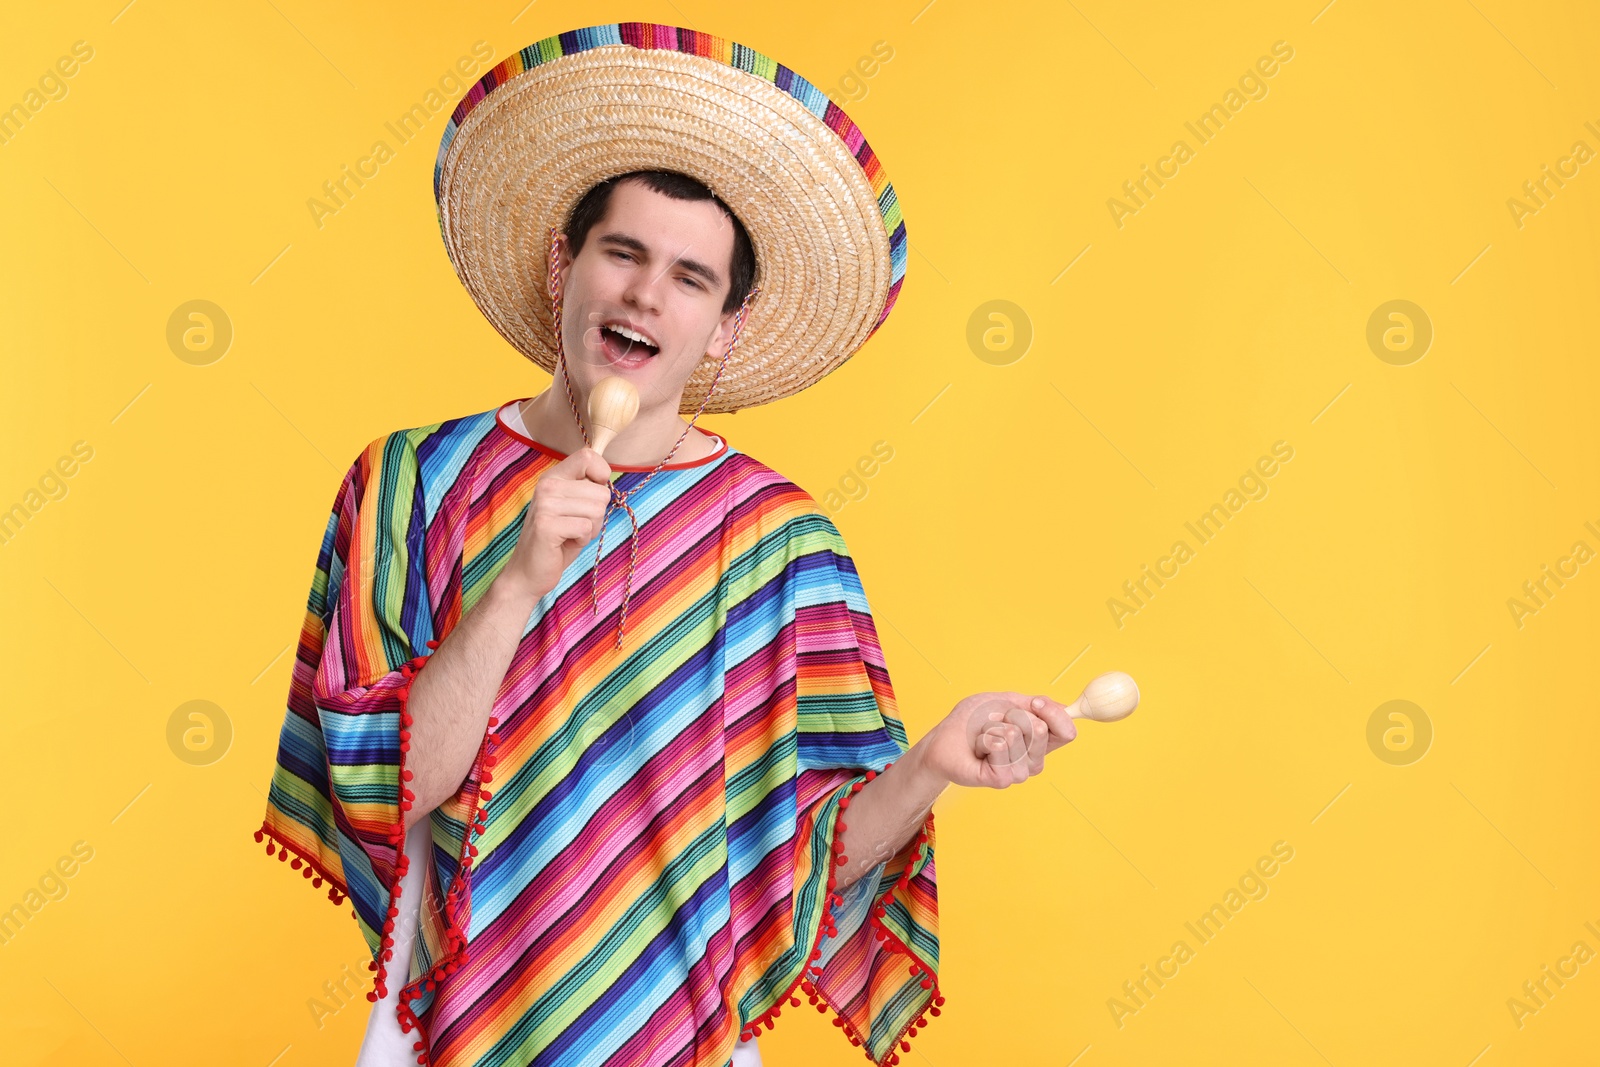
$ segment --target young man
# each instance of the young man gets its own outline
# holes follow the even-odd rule
[[[1044,754],[1075,736],[1062,704],[1017,693],[974,694],[909,747],[863,587],[840,533],[807,492],[694,422],[704,410],[731,410],[798,392],[846,360],[886,317],[903,272],[904,233],[888,182],[848,119],[808,106],[811,86],[744,47],[669,27],[616,24],[550,37],[496,68],[457,106],[435,171],[442,233],[462,281],[497,329],[553,376],[549,390],[484,412],[378,437],[356,458],[339,489],[318,556],[265,822],[255,837],[340,902],[349,895],[377,972],[362,1067],[388,1062],[713,1067],[758,1063],[753,1038],[802,992],[880,1067],[940,1008],[932,803],[948,783],[1004,788],[1042,770]],[[601,456],[588,446],[587,400],[598,381],[625,375],[640,391],[639,414]]]

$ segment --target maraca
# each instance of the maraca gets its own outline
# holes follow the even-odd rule
[[[637,415],[639,404],[638,392],[632,382],[622,376],[609,376],[598,382],[592,391],[588,403],[589,420],[593,429],[592,449],[603,455],[604,449]]]
[[[1115,671],[1102,674],[1092,679],[1077,700],[1067,706],[1069,716],[1103,722],[1115,721],[1130,715],[1139,703],[1139,691],[1132,677],[1125,672]]]

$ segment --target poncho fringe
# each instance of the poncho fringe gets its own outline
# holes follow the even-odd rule
[[[812,976],[822,974],[815,962],[822,956],[822,942],[837,933],[832,910],[844,901],[836,891],[836,868],[849,862],[838,837],[848,828],[836,815],[831,850],[833,861],[827,880],[828,901],[805,968],[773,1006],[741,1030],[740,1040],[749,1040],[759,1035],[762,1025],[772,1032],[785,1001],[794,1008],[802,1003],[793,991],[798,988],[807,994],[807,1001],[823,1013],[834,1009],[812,982]],[[869,1050],[864,1054],[879,1067],[893,1067],[901,1062],[895,1045],[902,1051],[910,1052],[909,1038],[928,1025],[927,1015],[940,1016],[945,999],[938,987],[935,973],[881,921],[888,906],[895,902],[892,888],[874,904],[868,916],[876,940],[886,941],[913,960],[908,972],[914,977],[921,975],[921,988],[933,990],[930,1006],[906,1025],[890,1044],[884,1056],[874,1061]],[[430,1064],[425,1029],[406,1003],[412,990],[433,989],[435,980],[455,971],[464,948],[444,960],[426,981],[418,980],[402,991],[398,1013],[402,1029],[407,1033],[414,1027],[423,1037],[412,1047],[419,1052],[418,1064]],[[930,810],[923,826],[911,844],[916,857],[896,880],[896,888],[904,890],[908,887],[912,870],[926,858],[925,845],[932,840],[934,815]],[[343,901],[343,886],[338,880],[295,852],[290,867],[303,870],[306,878],[313,878],[313,870],[318,872],[312,884],[319,887],[324,879],[330,883],[329,899],[336,905]],[[384,957],[388,958],[392,952],[392,924],[399,911],[400,885],[408,863],[402,852],[402,860],[397,866],[398,875],[391,893],[391,907],[385,928]],[[832,1023],[843,1030],[852,1045],[858,1047],[865,1044],[864,1038],[842,1013],[835,1011]],[[280,861],[286,859],[292,849],[276,839],[265,825],[254,833],[258,844],[265,836],[273,838],[266,845],[267,855],[274,854],[274,841]],[[377,971],[374,990],[367,993],[369,1003],[385,996],[383,968],[373,961],[368,968]],[[408,697],[410,684],[426,656],[410,660],[405,691]],[[850,794],[857,793],[877,772],[869,771],[851,784]],[[464,869],[477,854],[476,847],[469,844],[459,865]],[[470,832],[481,832],[485,808],[480,807]],[[850,795],[836,800],[837,815],[841,815],[850,803]],[[412,797],[408,789],[402,799],[403,810],[409,810]],[[402,751],[408,751],[409,735],[402,731]],[[462,883],[458,880],[450,894],[453,901]],[[407,728],[411,724],[409,712],[403,715],[402,722]],[[479,798],[486,802],[492,795],[480,789]],[[489,723],[491,731],[498,721],[492,716]],[[490,766],[494,764],[492,755],[483,761]],[[451,933],[457,935],[458,931],[452,922]],[[438,641],[429,641],[430,647],[437,647]]]
[[[808,962],[801,974],[773,1007],[741,1031],[741,1039],[748,1040],[758,1035],[763,1023],[771,1031],[785,1001],[797,1008],[801,1002],[794,994],[795,987],[808,993],[808,1000],[821,1014],[833,1008],[812,982],[812,975],[821,976],[822,968],[815,963],[822,955],[822,942],[837,933],[832,914],[833,908],[844,903],[844,898],[835,892],[836,868],[849,862],[838,837],[848,828],[838,817],[849,805],[851,797],[877,776],[870,770],[851,784],[850,795],[836,799],[837,811],[830,851],[833,858],[827,881],[828,898]],[[933,990],[929,1008],[909,1021],[888,1045],[884,1056],[874,1061],[879,1067],[899,1064],[900,1058],[895,1049],[897,1043],[902,1051],[910,1052],[909,1038],[927,1026],[927,1013],[938,1017],[945,999],[938,989],[935,973],[880,920],[895,897],[891,888],[867,914],[876,939],[886,941],[913,960],[908,972],[914,977],[920,977],[921,988]],[[903,890],[908,887],[912,872],[926,857],[925,844],[932,841],[933,815],[931,810],[925,818],[923,827],[910,845],[916,855],[896,881],[896,887]],[[833,1024],[842,1028],[853,1046],[863,1046],[864,1039],[843,1013],[835,1011]],[[873,1061],[872,1053],[867,1050],[866,1057]]]

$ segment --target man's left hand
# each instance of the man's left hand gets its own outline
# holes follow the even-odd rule
[[[948,716],[918,742],[920,763],[925,771],[950,784],[1004,789],[1043,771],[1045,755],[1075,739],[1077,728],[1065,705],[1047,697],[1013,692],[984,692],[962,699]]]

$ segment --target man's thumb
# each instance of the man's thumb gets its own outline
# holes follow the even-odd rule
[[[576,454],[582,457],[582,465],[579,472],[581,477],[594,481],[602,485],[610,485],[612,470],[601,455],[591,447],[586,446]]]

